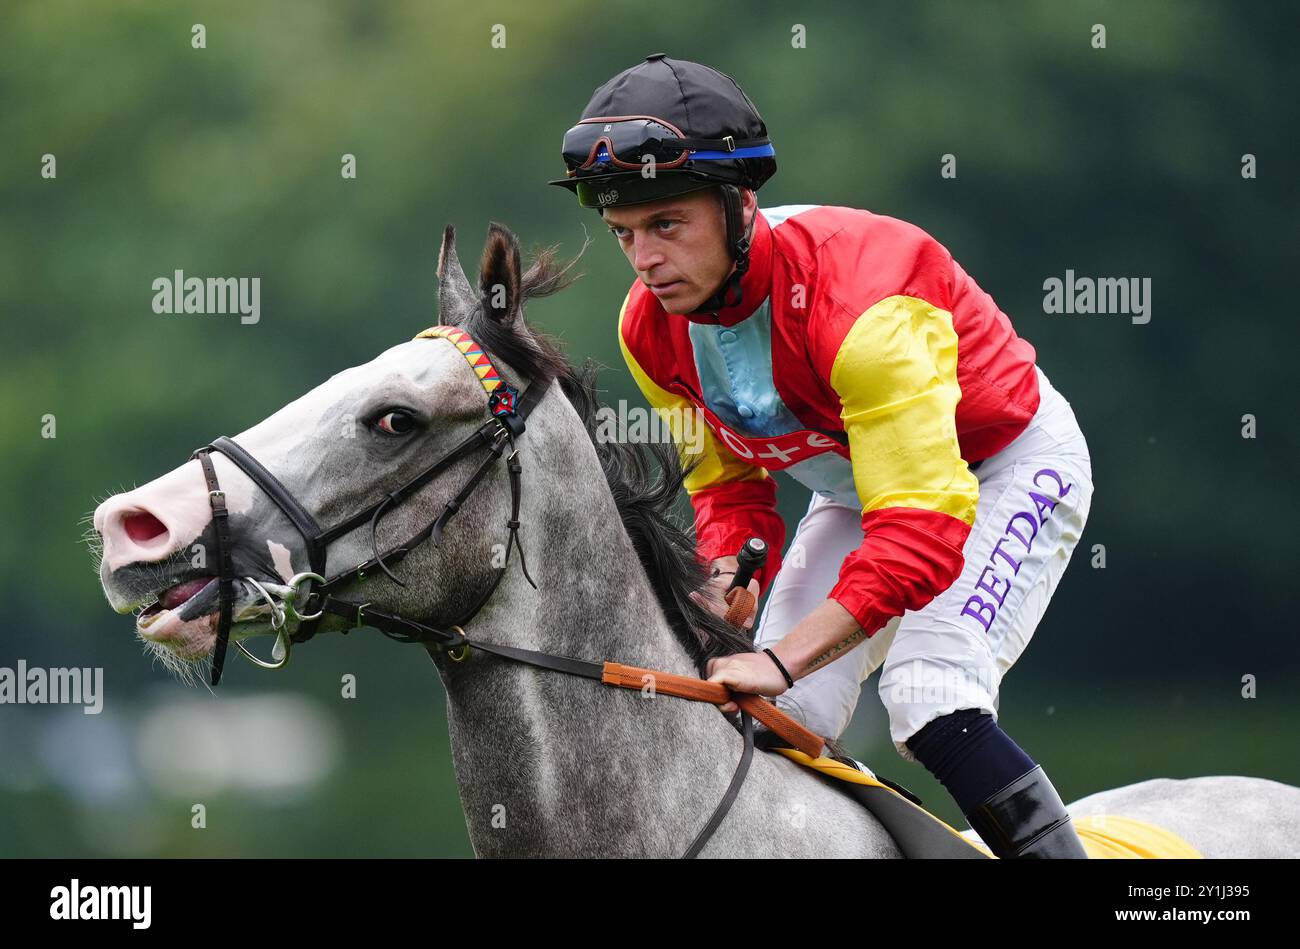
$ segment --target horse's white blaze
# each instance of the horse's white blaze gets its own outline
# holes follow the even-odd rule
[[[295,574],[292,566],[290,549],[286,546],[268,538],[267,543],[268,550],[276,570],[282,579],[287,583]]]

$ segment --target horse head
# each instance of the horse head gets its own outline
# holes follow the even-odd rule
[[[334,579],[331,593],[344,602],[353,593],[373,611],[416,616],[432,624],[452,623],[499,577],[500,548],[511,516],[512,488],[505,471],[485,471],[467,498],[458,493],[499,443],[508,451],[538,457],[525,443],[587,441],[587,433],[565,401],[552,395],[535,423],[548,434],[523,438],[492,420],[512,417],[513,403],[529,385],[544,387],[568,365],[523,319],[524,301],[560,290],[570,279],[546,251],[523,273],[518,242],[509,230],[494,223],[490,228],[475,288],[456,256],[454,228],[447,227],[438,259],[440,326],[335,376],[224,444],[218,439],[205,462],[196,457],[137,489],[108,498],[95,510],[92,524],[101,543],[99,573],[108,602],[120,613],[136,611],[136,634],[171,671],[191,680],[217,653],[222,607],[222,556],[229,566],[229,640],[238,644],[253,636],[275,632],[279,656],[301,631],[307,611],[292,601],[310,589],[307,573]],[[423,481],[432,460],[468,443],[469,447]],[[347,628],[346,617],[331,615],[310,624],[311,630]],[[442,512],[432,543],[403,544],[429,527]],[[214,485],[205,477],[204,463],[210,463]]]

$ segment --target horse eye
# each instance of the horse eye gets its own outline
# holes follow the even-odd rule
[[[404,435],[415,429],[416,425],[415,418],[411,413],[401,409],[391,411],[381,416],[376,420],[375,425],[381,431],[390,435]]]

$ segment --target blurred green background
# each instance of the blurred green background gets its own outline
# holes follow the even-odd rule
[[[544,181],[562,173],[558,143],[599,83],[654,51],[706,62],[735,77],[766,117],[781,165],[759,204],[845,204],[907,219],[933,233],[1010,315],[1078,416],[1091,445],[1096,493],[1083,543],[1028,651],[1004,682],[1000,713],[1007,730],[1044,764],[1067,800],[1150,777],[1245,773],[1300,784],[1294,476],[1298,466],[1292,293],[1297,247],[1295,6],[1196,2],[899,3],[802,7],[778,2],[482,4],[289,1],[285,3],[15,2],[0,7],[0,473],[0,595],[6,607],[0,666],[103,666],[108,699],[99,717],[56,706],[0,706],[0,855],[471,855],[448,749],[442,688],[424,653],[369,634],[315,640],[284,674],[260,673],[234,659],[219,695],[184,689],[143,658],[127,619],[108,610],[81,539],[83,517],[106,495],[156,478],[217,433],[241,431],[321,381],[434,323],[436,241],[446,222],[459,225],[461,257],[475,262],[489,219],[510,225],[528,248],[558,243],[570,255],[594,234],[574,288],[529,307],[530,320],[565,341],[571,355],[603,361],[605,399],[641,401],[618,353],[614,320],[633,274],[593,214]],[[262,321],[154,315],[151,281],[173,272],[262,277]],[[1153,318],[1044,315],[1042,282],[1069,269],[1080,275],[1151,277]],[[942,818],[961,820],[939,785],[894,754],[872,679],[847,739],[859,756],[917,791]],[[793,529],[807,492],[781,475],[781,508]],[[342,673],[359,676],[358,699],[338,698]],[[208,830],[189,829],[193,802],[208,805]],[[357,155],[357,180],[340,178],[342,154]],[[958,177],[940,178],[942,154],[956,155]],[[191,49],[192,24],[206,25],[207,49]],[[44,153],[57,156],[57,179],[39,176]],[[44,414],[57,416],[57,439],[39,437]],[[1258,676],[1258,698],[1241,698],[1244,675]],[[1092,23],[1107,27],[1107,48],[1092,48]],[[1257,156],[1258,179],[1241,177],[1245,153]],[[1244,414],[1257,416],[1258,438],[1241,437]],[[1106,568],[1090,567],[1092,545],[1105,544]],[[807,48],[792,48],[793,25],[806,27]],[[493,24],[505,25],[506,48],[492,48]]]

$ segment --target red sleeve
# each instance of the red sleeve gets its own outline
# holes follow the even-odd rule
[[[964,565],[963,551],[979,501],[979,483],[962,456],[954,414],[963,395],[957,374],[959,343],[951,312],[952,260],[940,245],[918,228],[890,219],[873,218],[869,227],[843,232],[823,246],[819,259],[823,303],[810,322],[810,356],[839,401],[861,510],[864,535],[861,545],[844,559],[837,583],[829,595],[849,611],[868,636],[874,634],[892,618],[924,607],[958,580]]]
[[[765,566],[754,575],[760,586],[760,595],[765,592],[779,571],[786,530],[785,525],[776,508],[774,479],[770,477],[757,481],[739,481],[723,483],[703,488],[690,495],[694,510],[698,557],[706,564],[721,556],[736,556],[749,537],[758,536],[768,544],[769,552]]]
[[[910,508],[888,508],[864,513],[862,520],[865,536],[862,544],[843,561],[838,582],[829,595],[848,610],[868,636],[874,635],[892,618],[910,610],[920,610],[955,582],[964,567],[963,548],[970,529],[964,522],[943,513]]]

